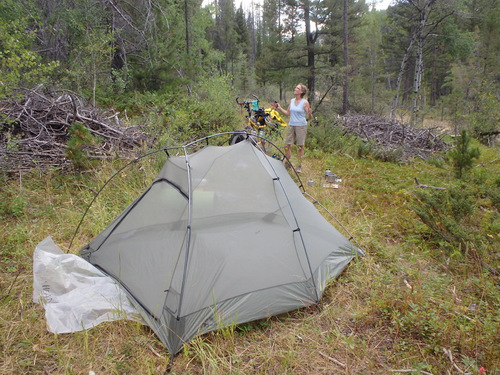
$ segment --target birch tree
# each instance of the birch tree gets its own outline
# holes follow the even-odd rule
[[[422,102],[423,102],[421,89],[424,72],[424,48],[429,36],[439,36],[436,32],[441,23],[455,12],[453,0],[408,0],[404,1],[400,1],[397,6],[406,7],[408,18],[406,20],[410,26],[410,36],[408,45],[402,59],[396,82],[396,90],[391,111],[391,116],[393,118],[398,107],[402,81],[406,66],[410,58],[414,57],[413,72],[412,99],[412,123],[418,123],[421,119],[420,111]],[[431,20],[431,15],[437,9],[442,10]]]
[[[406,0],[406,5],[412,7],[414,16],[413,21],[415,24],[413,28],[410,40],[402,59],[396,82],[396,90],[391,111],[391,117],[395,117],[395,112],[398,106],[401,84],[406,65],[411,56],[415,43],[417,46],[417,50],[414,68],[413,91],[413,108],[412,112],[414,120],[417,121],[419,110],[419,102],[418,98],[419,92],[421,86],[423,70],[423,47],[426,37],[424,30],[427,25],[427,21],[432,10],[434,4],[437,0]],[[403,5],[404,2],[399,2]]]

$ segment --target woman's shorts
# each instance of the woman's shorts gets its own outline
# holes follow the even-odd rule
[[[289,126],[289,130],[285,140],[285,144],[288,145],[292,145],[294,142],[295,139],[297,145],[300,146],[304,146],[305,144],[307,130],[307,126]]]

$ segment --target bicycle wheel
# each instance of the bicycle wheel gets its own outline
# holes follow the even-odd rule
[[[245,140],[248,138],[248,134],[245,130],[241,130],[232,134],[229,141],[229,144],[232,145],[236,144]]]
[[[231,145],[247,140],[250,140],[254,146],[258,148],[264,152],[266,152],[266,143],[265,139],[258,137],[255,136],[255,133],[250,130],[246,128],[246,129],[238,131],[232,134],[230,138],[229,143]]]

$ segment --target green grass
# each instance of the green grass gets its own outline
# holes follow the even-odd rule
[[[377,161],[369,157],[355,158],[338,153],[308,152],[303,162],[301,179],[316,181],[307,191],[331,211],[363,247],[368,256],[352,262],[340,277],[328,287],[319,305],[202,335],[186,345],[173,364],[171,374],[390,374],[395,370],[437,374],[467,372],[478,374],[481,366],[490,374],[500,373],[500,293],[499,212],[500,166],[498,149],[482,149],[481,157],[461,181],[455,180],[453,168],[448,164],[417,160],[404,165]],[[66,251],[79,221],[95,193],[124,162],[117,161],[73,175],[60,175],[55,171],[2,178],[0,190],[0,326],[0,374],[50,373],[56,374],[157,374],[165,371],[170,356],[149,327],[128,321],[104,323],[91,330],[72,334],[54,335],[46,330],[43,307],[32,303],[32,254],[37,243],[49,235]],[[75,253],[91,239],[149,184],[163,160],[152,159],[132,166],[116,176],[90,209],[69,251]],[[416,215],[416,208],[426,209],[417,198],[418,193],[430,195],[440,192],[416,187],[415,176],[421,184],[447,188],[436,200],[443,216],[437,224],[444,226],[447,219],[455,219],[450,229],[463,232],[465,240],[447,242]],[[324,188],[322,180],[327,167],[343,178],[338,189]],[[454,207],[458,198],[471,206]],[[453,189],[467,193],[462,196],[452,196]],[[457,208],[467,210],[464,217]]]

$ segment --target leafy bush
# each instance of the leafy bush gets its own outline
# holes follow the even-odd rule
[[[133,122],[138,124],[163,147],[167,145],[175,145],[216,133],[236,130],[244,117],[237,112],[238,108],[234,100],[234,96],[228,79],[224,77],[211,77],[193,85],[192,94],[183,96],[166,92],[155,92],[133,93],[128,100],[122,102],[122,109],[135,116]]]
[[[3,0],[0,4],[0,35],[2,35],[0,46],[0,67],[1,71],[0,92],[0,99],[11,94],[13,88],[23,86],[30,86],[44,82],[50,74],[58,67],[59,63],[55,61],[46,64],[42,62],[42,57],[31,49],[31,43],[36,39],[36,35],[35,31],[30,31],[28,26],[32,23],[36,21],[31,14],[37,14],[38,12],[30,8],[29,5],[13,0]]]

